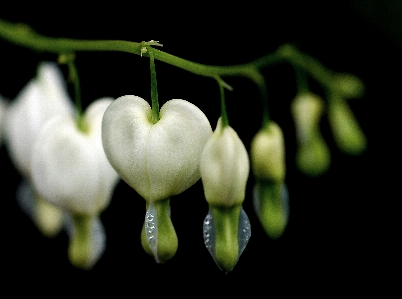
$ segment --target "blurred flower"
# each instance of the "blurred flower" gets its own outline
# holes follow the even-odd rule
[[[319,123],[324,110],[324,104],[321,98],[314,94],[309,92],[305,92],[297,95],[293,100],[291,104],[291,111],[295,126],[298,145],[296,156],[296,163],[299,169],[304,173],[311,176],[317,176],[327,171],[330,165],[331,159],[329,149],[322,136],[319,127]]]
[[[275,239],[282,235],[288,222],[289,204],[287,189],[285,183],[286,166],[285,163],[285,144],[282,130],[277,123],[270,121],[265,127],[261,128],[253,138],[251,144],[250,151],[252,170],[255,180],[253,191],[254,208],[262,226],[267,234],[272,238]]]
[[[43,234],[47,236],[54,236],[62,229],[63,221],[63,213],[57,208],[50,208],[42,209],[47,204],[40,202],[43,200],[32,190],[26,190],[31,187],[31,170],[33,144],[38,132],[44,123],[53,117],[59,115],[72,115],[74,110],[71,100],[67,92],[67,88],[64,82],[62,73],[55,63],[49,62],[43,62],[38,67],[36,77],[31,79],[8,106],[4,121],[4,138],[10,159],[23,178],[18,193],[17,199],[20,206],[28,215]]]
[[[280,182],[284,180],[286,172],[285,155],[285,144],[282,130],[277,123],[270,121],[268,125],[260,129],[254,137],[253,137],[250,148],[251,166],[254,176],[259,179],[278,181]]]
[[[74,229],[70,239],[69,252],[70,261],[75,265],[82,268],[91,268],[100,257],[102,251],[94,245],[98,244],[92,238],[95,230],[99,231],[98,219],[100,214],[109,204],[112,197],[114,188],[118,181],[118,175],[107,159],[103,149],[101,137],[101,124],[104,111],[113,102],[113,98],[101,98],[91,103],[83,116],[84,131],[79,129],[76,118],[71,115],[58,115],[45,123],[39,132],[34,144],[31,168],[32,174],[32,182],[39,195],[46,201],[59,207],[71,216]]]
[[[348,154],[353,155],[358,155],[362,153],[366,148],[367,144],[366,138],[354,115],[346,101],[340,98],[336,98],[329,101],[328,113],[329,123],[330,123],[334,139],[339,149]]]

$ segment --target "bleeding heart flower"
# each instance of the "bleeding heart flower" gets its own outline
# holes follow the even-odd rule
[[[104,111],[113,102],[113,98],[102,98],[91,103],[84,114],[81,122],[70,115],[60,115],[53,118],[44,124],[35,140],[32,161],[32,180],[34,188],[42,198],[65,211],[70,218],[71,227],[68,231],[70,238],[68,251],[70,262],[75,266],[86,269],[90,269],[102,255],[105,245],[103,227],[99,218],[100,213],[108,206],[112,197],[114,188],[119,178],[107,159],[103,149],[101,138],[101,124]]]
[[[126,95],[115,100],[107,109],[103,118],[102,135],[103,145],[108,159],[124,181],[139,193],[147,202],[154,202],[165,199],[178,194],[189,188],[200,179],[199,163],[202,150],[205,144],[212,134],[212,129],[206,116],[200,109],[191,103],[180,99],[174,99],[167,102],[160,108],[160,120],[155,123],[151,123],[151,107],[144,99],[131,95]]]
[[[29,81],[12,101],[8,104],[4,117],[4,139],[8,152],[9,156],[15,167],[22,176],[22,180],[18,188],[16,199],[21,208],[32,220],[41,232],[43,234],[50,237],[57,235],[63,227],[63,213],[56,207],[51,207],[49,203],[44,202],[42,198],[38,196],[31,186],[31,167],[33,144],[36,137],[43,124],[51,118],[57,115],[64,115],[73,116],[74,109],[65,84],[62,72],[58,67],[56,63],[50,62],[42,62],[38,67],[36,76]]]
[[[67,115],[61,115],[53,118],[42,127],[35,141],[32,162],[32,179],[37,192],[45,199],[71,213],[94,215],[98,214],[106,208],[110,201],[114,187],[119,177],[107,159],[102,146],[101,137],[101,124],[103,113],[114,99],[108,98],[103,98],[91,103],[84,115],[83,122],[85,131],[80,130],[74,117]]]
[[[109,106],[104,115],[102,125],[102,137],[104,149],[109,160],[122,179],[146,200],[146,213],[141,234],[141,242],[144,249],[148,254],[153,256],[157,263],[162,263],[173,257],[176,252],[178,244],[177,236],[170,218],[170,197],[181,193],[197,182],[200,178],[200,171],[199,167],[201,154],[203,147],[212,134],[212,129],[206,116],[199,108],[189,102],[179,99],[174,99],[167,102],[161,107],[159,114],[159,120],[156,122],[152,120],[152,110],[149,104],[142,98],[131,95],[126,95],[117,99]]]

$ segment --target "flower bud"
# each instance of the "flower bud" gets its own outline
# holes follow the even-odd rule
[[[252,140],[250,149],[251,163],[253,174],[258,179],[277,181],[284,181],[286,171],[285,160],[285,149],[283,133],[280,127],[275,122],[271,121],[267,126],[259,130]]]
[[[204,221],[204,242],[209,252],[220,269],[226,273],[232,270],[237,263],[239,258],[248,242],[251,235],[250,224],[249,220],[241,205],[245,198],[246,185],[249,173],[249,160],[247,151],[236,132],[229,126],[222,127],[221,118],[219,118],[216,129],[204,148],[202,154],[200,167],[204,193],[209,206],[209,211]]]
[[[324,104],[321,98],[314,94],[309,92],[301,93],[296,96],[291,103],[291,111],[294,122],[295,123],[296,135],[299,143],[305,143],[314,138],[315,134],[318,130],[319,123],[324,109]]]
[[[323,138],[319,129],[319,124],[324,108],[324,104],[321,98],[311,93],[304,93],[297,95],[291,104],[291,111],[295,123],[296,135],[298,146],[296,154],[296,163],[299,169],[304,173],[311,176],[317,176],[322,174],[329,168],[331,159],[329,149]]]
[[[213,206],[231,207],[240,204],[244,201],[246,185],[248,178],[250,168],[248,154],[246,148],[237,134],[230,126],[222,127],[221,122],[221,118],[219,118],[216,129],[211,137],[206,144],[202,153],[200,168],[205,197],[208,203]]]
[[[328,116],[331,127],[335,141],[338,147],[344,152],[353,155],[358,155],[362,153],[366,148],[366,138],[358,123],[349,106],[344,100],[340,99],[336,99],[330,102]]]

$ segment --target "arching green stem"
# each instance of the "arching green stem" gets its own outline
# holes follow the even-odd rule
[[[259,79],[258,70],[271,65],[283,62],[287,62],[302,69],[318,82],[327,88],[335,90],[339,88],[333,80],[336,73],[326,68],[318,61],[312,57],[300,51],[292,45],[286,44],[282,46],[275,52],[268,54],[248,63],[226,66],[220,66],[206,65],[189,61],[162,51],[155,49],[144,52],[144,42],[140,42],[142,43],[117,40],[81,40],[66,38],[51,38],[37,33],[28,26],[24,24],[16,24],[0,19],[0,37],[14,44],[35,50],[59,54],[83,51],[119,51],[144,56],[148,56],[153,55],[154,59],[164,62],[195,74],[212,78],[216,78],[216,76],[241,76],[250,79],[258,85],[261,91],[261,85],[258,84]],[[269,118],[267,115],[263,118]]]

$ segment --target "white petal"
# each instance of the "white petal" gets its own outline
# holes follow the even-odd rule
[[[151,113],[151,108],[145,100],[134,96],[124,96],[115,100],[108,108],[103,119],[102,135],[105,151],[111,163],[123,179],[145,199],[151,201],[160,200],[181,193],[192,185],[200,178],[199,161],[202,149],[206,142],[213,133],[206,115],[194,105],[186,101],[177,99],[166,102],[160,110],[160,120],[154,124],[150,123]]]

